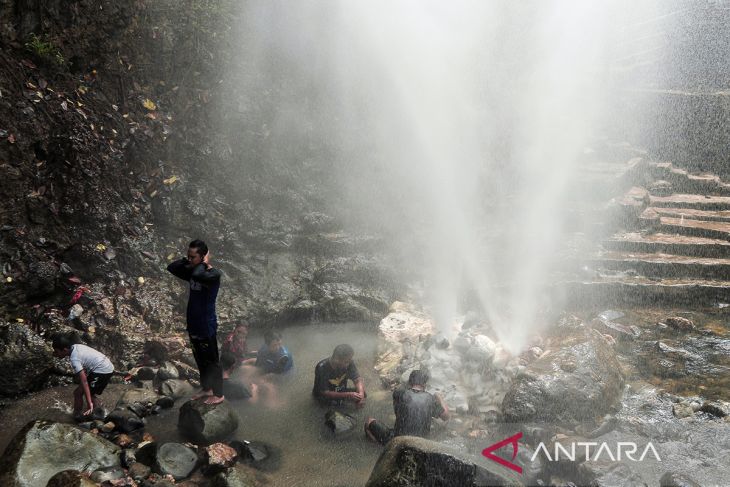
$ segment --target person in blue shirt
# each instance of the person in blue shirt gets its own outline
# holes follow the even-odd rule
[[[216,300],[220,284],[221,272],[210,265],[207,245],[202,240],[193,240],[189,245],[187,257],[170,263],[167,270],[177,277],[189,282],[189,297],[187,307],[187,327],[194,357],[200,373],[202,391],[198,394],[194,395],[192,399],[206,397],[205,404],[217,404],[224,401],[222,371],[219,362],[217,331]]]
[[[280,374],[289,371],[293,366],[293,359],[291,354],[288,350],[282,343],[282,334],[276,331],[270,330],[265,333],[264,337],[265,345],[258,350],[255,365],[260,368],[262,373],[271,373]]]

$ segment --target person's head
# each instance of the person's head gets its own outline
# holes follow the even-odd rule
[[[264,338],[265,343],[267,347],[270,352],[277,352],[281,348],[282,344],[282,334],[274,330],[270,330],[265,333]]]
[[[64,335],[58,335],[52,340],[53,355],[58,358],[63,358],[69,356],[71,352],[71,348],[73,343],[69,337]]]
[[[428,371],[418,369],[420,370],[413,370],[410,374],[408,379],[408,383],[410,387],[416,386],[425,387],[430,377]]]
[[[339,344],[334,350],[331,358],[330,359],[330,363],[334,369],[339,370],[346,369],[352,362],[354,355],[354,350],[350,345],[346,344]]]
[[[223,370],[227,371],[231,369],[235,366],[236,362],[236,357],[232,353],[228,352],[223,352],[220,357],[220,365]]]
[[[201,240],[197,239],[190,242],[188,250],[187,257],[191,264],[196,265],[202,263],[204,258],[208,253],[208,248],[206,244]]]
[[[235,336],[241,339],[245,339],[247,337],[249,330],[249,326],[247,322],[243,321],[235,325],[233,332]]]

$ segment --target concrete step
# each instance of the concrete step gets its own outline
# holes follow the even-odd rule
[[[654,280],[639,276],[633,278],[625,276],[605,276],[591,280],[563,282],[555,285],[553,292],[557,293],[556,298],[560,298],[571,305],[582,307],[600,306],[633,305],[690,305],[694,307],[713,306],[730,303],[730,281],[691,279],[658,279]]]
[[[687,277],[711,280],[720,279],[730,279],[730,258],[708,258],[658,253],[641,253],[608,251],[600,253],[596,258],[589,260],[589,266],[600,271],[604,270],[625,272],[632,271],[639,275],[666,278],[682,278]]]
[[[665,162],[651,162],[649,165],[649,172],[657,179],[662,179],[668,181],[672,186],[675,192],[710,194],[730,196],[730,184],[722,181],[719,176],[712,174],[705,173],[701,174],[692,174],[685,170],[675,167],[671,163]]]
[[[730,258],[730,244],[727,240],[662,233],[655,233],[644,235],[638,232],[628,232],[616,234],[602,243],[602,247],[606,250],[625,252],[650,253],[658,253],[700,257],[713,258]]]
[[[730,210],[721,210],[717,211],[670,207],[650,207],[646,210],[655,212],[661,216],[659,217],[670,217],[675,218],[696,220],[709,221],[730,222]]]
[[[718,211],[726,211],[730,210],[730,196],[708,196],[697,194],[675,194],[668,196],[649,196],[649,206],[656,207],[690,208],[692,209]]]
[[[660,217],[660,231],[664,233],[676,233],[682,235],[717,239],[730,241],[730,222],[707,221],[668,217]]]

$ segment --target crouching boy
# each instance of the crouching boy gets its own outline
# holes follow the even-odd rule
[[[74,403],[74,417],[78,419],[91,415],[95,408],[101,408],[102,404],[98,397],[105,389],[114,371],[111,361],[102,353],[88,346],[81,344],[75,344],[66,336],[56,336],[52,344],[54,356],[60,358],[69,357],[74,372],[79,378],[80,385],[73,391]],[[86,408],[84,408],[84,397],[86,401]]]

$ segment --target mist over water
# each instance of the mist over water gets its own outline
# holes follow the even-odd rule
[[[298,139],[327,150],[297,156],[330,159],[329,204],[354,227],[380,233],[406,266],[423,278],[424,298],[439,326],[446,331],[456,315],[468,311],[459,305],[467,291],[476,297],[506,347],[517,352],[537,326],[556,252],[566,233],[561,217],[575,170],[611,103],[609,65],[624,27],[629,3],[570,1],[552,2],[414,1],[352,2],[247,2],[241,27],[242,65],[253,99],[257,90],[287,86],[265,129],[273,158]],[[652,4],[644,3],[642,9],[649,13]]]

